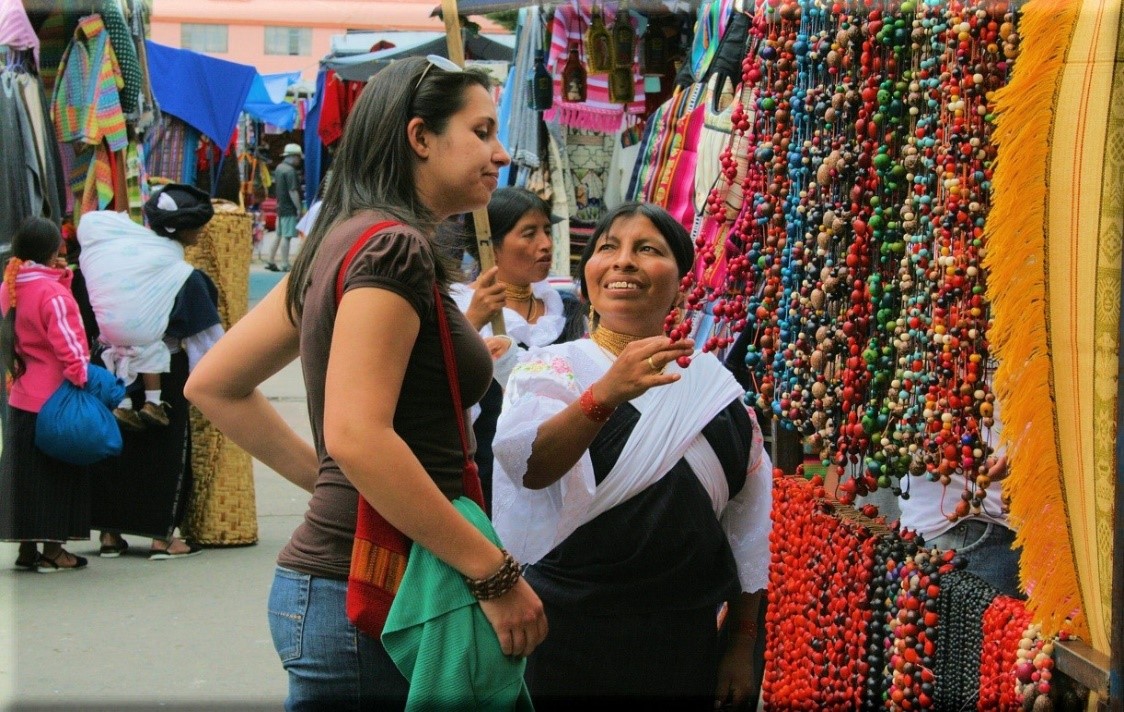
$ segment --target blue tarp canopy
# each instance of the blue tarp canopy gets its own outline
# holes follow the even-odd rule
[[[220,59],[199,53],[162,45],[147,39],[146,44],[152,89],[160,109],[181,119],[221,146],[226,146],[233,134],[242,110],[257,118],[290,130],[295,122],[295,107],[283,101],[284,89],[276,96],[277,87],[293,84],[292,74],[269,75],[268,81],[251,66]]]
[[[284,98],[288,87],[301,81],[301,72],[297,72],[263,75],[256,75],[243,107],[244,111],[255,119],[274,125],[285,131],[289,131],[295,126],[297,111],[295,106]]]

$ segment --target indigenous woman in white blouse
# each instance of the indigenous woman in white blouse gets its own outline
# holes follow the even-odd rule
[[[667,313],[680,302],[679,282],[692,266],[693,246],[685,229],[659,207],[630,202],[613,210],[600,222],[581,259],[582,294],[593,306],[591,338],[532,350],[510,375],[495,439],[494,516],[496,528],[512,555],[529,565],[524,574],[545,605],[552,632],[528,660],[527,680],[537,705],[573,704],[576,697],[626,699],[712,708],[716,701],[742,703],[758,677],[752,659],[758,603],[767,581],[772,469],[754,415],[742,403],[743,390],[713,355],[694,352],[691,339],[673,342],[663,334]],[[723,602],[731,604],[724,628],[718,631],[715,617]]]
[[[553,257],[552,225],[563,219],[552,215],[550,205],[538,195],[524,188],[506,187],[494,192],[487,208],[496,265],[484,273],[471,285],[451,284],[450,293],[473,326],[486,338],[493,336],[490,320],[502,310],[505,330],[516,348],[510,348],[495,361],[494,378],[489,389],[473,412],[473,428],[477,443],[476,459],[486,501],[491,502],[492,484],[492,442],[502,402],[503,385],[523,350],[580,338],[586,332],[581,306],[576,297],[562,295],[547,280]],[[469,252],[477,259],[474,230],[469,229]],[[468,228],[474,227],[470,216]]]

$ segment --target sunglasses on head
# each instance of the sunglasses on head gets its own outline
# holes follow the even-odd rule
[[[460,72],[464,69],[450,59],[437,55],[431,54],[426,56],[427,64],[415,86],[414,91],[416,92],[432,67],[437,67],[448,72]]]

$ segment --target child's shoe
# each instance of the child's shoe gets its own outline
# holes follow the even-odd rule
[[[145,429],[145,424],[136,411],[130,408],[117,407],[113,410],[113,414],[122,429],[134,432],[138,432]]]
[[[151,401],[146,401],[139,411],[139,418],[146,424],[150,426],[167,427],[169,423],[168,411],[169,407],[165,402],[156,403]]]

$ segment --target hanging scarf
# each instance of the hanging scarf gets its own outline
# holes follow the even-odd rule
[[[541,9],[538,5],[519,9],[519,26],[516,31],[517,40],[514,63],[510,73],[504,100],[510,110],[509,129],[509,149],[513,164],[521,167],[536,168],[540,167],[539,146],[539,114],[527,106],[527,83],[524,78],[533,70],[535,49],[542,45],[541,22]]]

